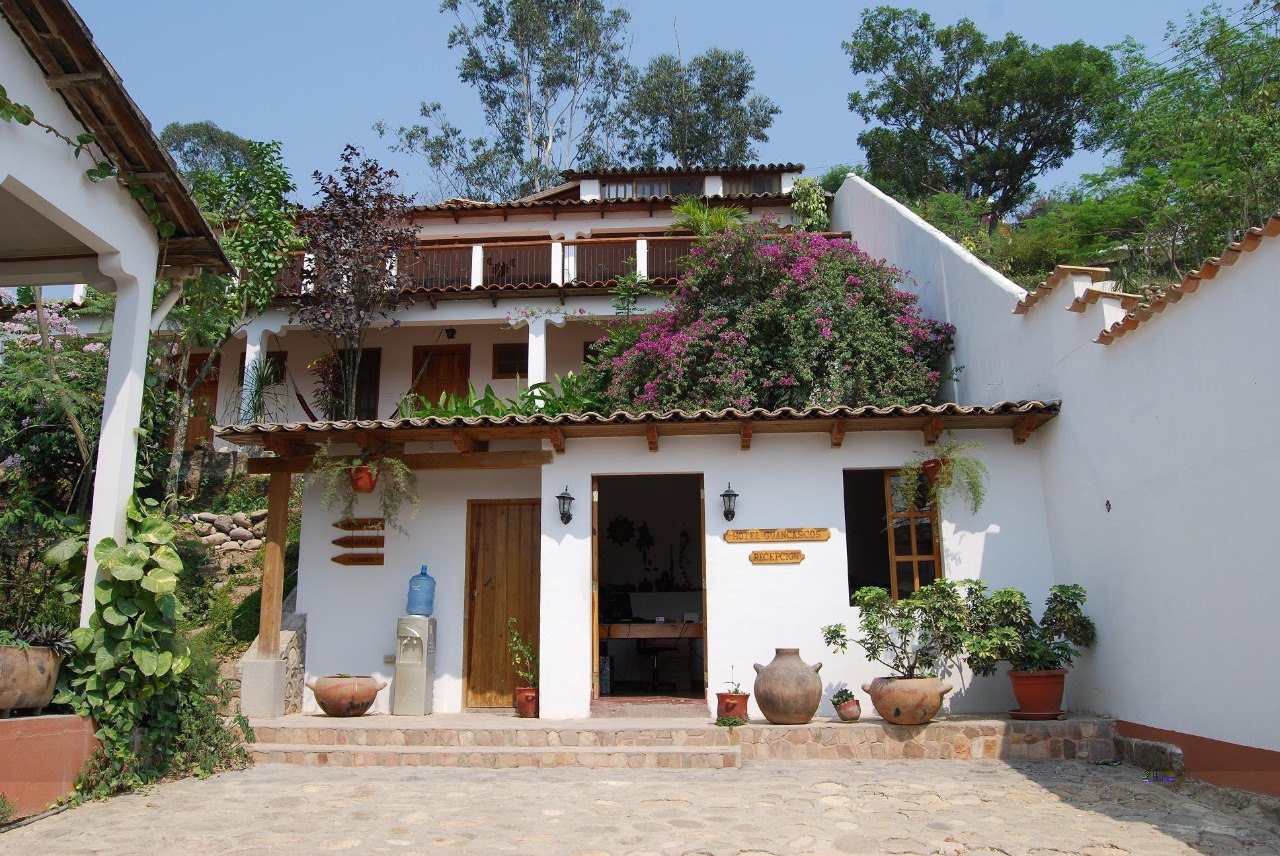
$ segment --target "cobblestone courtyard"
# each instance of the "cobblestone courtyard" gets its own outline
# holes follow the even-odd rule
[[[188,780],[67,811],[0,836],[2,854],[220,854],[385,853],[661,855],[744,854],[970,854],[1119,856],[1123,854],[1280,854],[1280,839],[1258,822],[1199,803],[1157,785],[1143,783],[1133,767],[1106,768],[1071,762],[870,762],[753,762],[738,770],[654,770],[386,768],[344,769],[268,765],[203,781]]]

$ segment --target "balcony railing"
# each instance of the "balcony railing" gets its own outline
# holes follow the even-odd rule
[[[683,262],[688,255],[694,243],[694,239],[689,237],[664,237],[650,238],[647,243],[647,277],[656,280],[674,280],[684,273],[685,266]]]
[[[546,284],[554,282],[552,267],[552,244],[548,242],[521,242],[489,245],[483,246],[481,282],[488,285]]]
[[[635,273],[638,254],[638,240],[634,238],[603,238],[599,239],[584,239],[566,242],[561,277],[562,283],[605,283],[616,281],[618,277]]]
[[[400,271],[410,274],[416,288],[470,287],[472,280],[472,250],[470,245],[440,247],[423,247],[411,256],[401,258]]]

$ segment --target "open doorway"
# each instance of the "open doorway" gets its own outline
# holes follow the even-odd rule
[[[701,474],[598,476],[594,482],[595,577],[596,581],[594,691],[599,700],[677,702],[687,699],[705,700],[705,582],[702,479]]]

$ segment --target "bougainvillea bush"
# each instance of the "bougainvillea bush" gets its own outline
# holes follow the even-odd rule
[[[808,233],[778,234],[776,221],[762,220],[709,238],[692,247],[689,267],[665,309],[617,322],[604,342],[597,345],[587,374],[608,407],[621,409],[728,408],[911,404],[931,401],[952,371],[945,366],[953,344],[954,327],[924,317],[913,294],[901,288],[907,274],[883,261],[872,258],[849,241]]]

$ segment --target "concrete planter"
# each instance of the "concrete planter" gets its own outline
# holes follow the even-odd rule
[[[38,714],[50,703],[55,689],[61,659],[52,649],[45,647],[22,648],[15,646],[0,647],[0,716],[7,716],[11,710],[27,710]]]
[[[935,678],[911,678],[881,677],[861,686],[869,695],[873,705],[881,717],[889,722],[900,725],[922,725],[932,720],[941,708],[943,697],[954,687]]]

